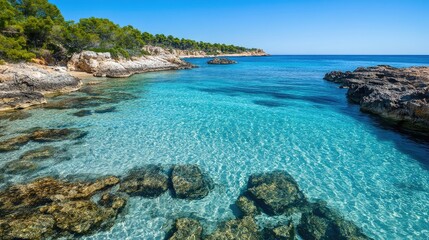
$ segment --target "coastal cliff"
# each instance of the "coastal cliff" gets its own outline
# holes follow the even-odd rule
[[[394,68],[390,66],[381,65],[375,67],[359,68],[352,72],[341,72],[337,71],[331,72],[325,75],[324,79],[333,82],[341,84],[343,88],[348,88],[347,96],[353,102],[360,104],[362,111],[372,113],[397,123],[405,129],[417,131],[421,134],[429,135],[429,67]]]
[[[46,102],[44,94],[59,92],[68,92],[78,90],[82,84],[80,80],[70,75],[64,67],[50,67],[26,63],[22,63],[20,64],[10,64],[0,65],[0,111],[5,110],[25,108],[33,105],[42,104]]]
[[[231,54],[227,53],[223,53],[219,51],[216,55],[212,54],[209,54],[203,51],[180,50],[179,50],[174,49],[170,51],[174,54],[182,58],[203,58],[220,56],[229,57],[239,57],[260,56],[268,56],[269,54],[260,49],[249,51],[243,51],[245,52]]]
[[[151,49],[151,53],[157,53],[139,57],[134,57],[130,59],[118,58],[120,59],[113,59],[110,53],[98,53],[90,51],[84,51],[73,55],[67,66],[69,71],[80,71],[90,73],[97,77],[108,77],[117,78],[128,77],[134,74],[156,71],[170,70],[189,69],[194,67],[193,65],[182,60],[176,56],[165,51],[161,48],[145,48],[147,49]]]

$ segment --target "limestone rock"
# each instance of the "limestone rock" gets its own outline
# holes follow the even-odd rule
[[[314,204],[313,205],[313,210],[308,213],[304,213],[301,218],[300,224],[298,226],[298,232],[303,239],[314,240],[341,239],[360,240],[371,239],[364,235],[361,229],[356,226],[353,222],[346,220],[340,215],[336,212],[328,208],[324,202],[319,202]]]
[[[124,179],[120,186],[119,190],[130,195],[135,196],[140,196],[152,198],[157,197],[168,190],[168,178],[161,167],[157,166],[148,166],[141,169],[131,171],[129,175]]]
[[[80,88],[82,83],[79,79],[75,78],[66,72],[60,71],[56,71],[52,68],[33,64],[22,63],[20,64],[10,64],[0,65],[0,110],[15,109],[23,108],[38,104],[44,104],[46,101],[43,95],[45,93],[74,91]]]
[[[268,173],[253,175],[249,178],[248,187],[248,193],[263,210],[266,214],[275,215],[290,214],[299,211],[299,209],[307,205],[307,201],[303,193],[302,193],[294,179],[286,172],[278,171]]]
[[[202,233],[203,229],[200,223],[197,221],[193,219],[186,218],[182,218],[176,220],[174,228],[172,231],[171,236],[168,237],[169,240],[198,240],[202,239]]]
[[[177,165],[173,167],[171,175],[171,179],[173,187],[175,197],[183,199],[187,199],[191,200],[202,199],[208,195],[212,187],[211,179],[207,176],[205,176],[198,166],[194,165]]]
[[[260,214],[260,211],[252,200],[245,196],[240,196],[236,202],[237,207],[238,207],[243,214],[243,215],[247,215],[252,216]]]
[[[21,161],[30,161],[41,160],[49,158],[54,156],[54,155],[58,150],[57,148],[50,146],[46,146],[25,152],[20,158]]]
[[[122,58],[118,59],[113,59],[109,53],[97,53],[89,51],[74,54],[68,64],[68,69],[72,71],[83,71],[92,74],[97,77],[106,77],[119,78],[128,77],[135,74],[154,71],[186,69],[193,68],[194,66],[182,60],[176,56],[164,50],[160,50],[161,48],[156,47],[152,49],[146,48],[146,52],[151,52],[154,56],[143,56],[130,59],[126,59]]]
[[[400,127],[425,135],[429,135],[429,67],[396,68],[388,66],[381,65],[375,67],[359,68],[352,72],[333,72],[326,74],[324,79],[334,82],[340,83],[348,89],[347,95],[350,100],[361,105],[361,110],[367,112],[375,114],[389,120],[395,121]]]
[[[274,228],[270,229],[264,229],[264,239],[269,240],[292,240],[296,239],[296,236],[294,226],[292,222],[289,222],[289,224],[278,226]]]
[[[247,216],[242,219],[231,220],[227,222],[212,234],[205,239],[210,240],[234,240],[239,239],[254,240],[258,240],[263,239],[258,229],[255,219],[249,216]]]

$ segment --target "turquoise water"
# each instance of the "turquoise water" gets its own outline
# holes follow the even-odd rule
[[[334,70],[352,70],[359,66],[388,64],[399,67],[418,65],[429,65],[429,56],[274,56],[267,57],[235,58],[240,64],[224,66],[210,66],[205,64],[206,59],[190,59],[201,68],[190,70],[143,74],[126,79],[96,79],[103,84],[91,86],[92,90],[110,93],[131,94],[137,98],[103,106],[116,106],[116,112],[97,114],[81,118],[70,115],[77,110],[52,110],[37,108],[28,111],[33,117],[14,121],[1,120],[0,125],[5,127],[3,140],[19,132],[34,127],[74,127],[88,131],[88,135],[79,143],[63,142],[55,144],[65,149],[66,161],[46,162],[37,173],[21,176],[10,176],[9,182],[19,182],[39,176],[56,175],[63,177],[78,175],[96,176],[109,174],[122,175],[134,167],[150,164],[196,163],[210,175],[216,184],[209,196],[199,201],[174,200],[167,193],[156,199],[130,198],[126,212],[110,231],[97,233],[83,239],[160,239],[176,217],[191,216],[201,220],[207,229],[213,228],[217,222],[235,217],[230,207],[246,184],[250,174],[277,169],[287,170],[296,180],[309,199],[323,199],[364,229],[365,233],[376,239],[429,239],[429,144],[384,127],[377,119],[360,112],[358,106],[348,103],[345,96],[346,91],[322,79],[325,73]],[[18,151],[0,154],[0,164],[16,159],[25,151],[37,147],[38,143],[30,143]],[[84,95],[84,93],[75,93],[65,98]],[[261,216],[260,221],[269,220],[267,216]]]

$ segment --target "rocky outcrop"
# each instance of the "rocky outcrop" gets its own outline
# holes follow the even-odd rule
[[[173,54],[165,52],[162,48],[156,48],[152,49],[149,49],[152,55],[138,57],[134,57],[130,59],[118,58],[120,59],[113,59],[109,53],[98,53],[90,51],[82,51],[84,52],[74,54],[68,64],[68,69],[71,71],[81,71],[90,73],[97,77],[102,77],[121,78],[128,77],[134,74],[147,72],[168,70],[189,69],[194,67],[193,65],[182,60]]]
[[[399,124],[406,129],[417,130],[427,135],[429,134],[429,67],[396,68],[388,66],[381,65],[375,67],[359,68],[352,72],[332,72],[325,75],[324,79],[330,81],[341,84],[343,88],[348,88],[347,97],[354,102],[360,104],[361,110],[375,114]]]
[[[268,228],[264,229],[264,235],[263,235],[265,240],[296,240],[295,227],[292,221],[291,220],[288,224],[277,226],[273,228]]]
[[[61,67],[49,67],[33,64],[10,64],[0,65],[0,110],[17,109],[28,107],[34,105],[45,103],[46,101],[43,94],[57,92],[65,92],[74,91],[80,88],[81,84],[81,81],[67,73],[66,69]]]
[[[201,199],[207,196],[212,188],[212,184],[211,180],[208,176],[204,175],[198,166],[194,165],[178,165],[173,167],[171,174],[171,180],[173,188],[174,196],[178,198],[183,199],[194,200]]]
[[[92,182],[68,182],[59,180],[52,178],[41,178],[27,184],[16,185],[8,188],[0,193],[0,236],[4,239],[48,239],[60,237],[70,237],[84,235],[100,229],[108,228],[116,218],[121,209],[125,206],[126,200],[118,196],[112,197],[110,195],[102,197],[99,204],[91,200],[93,196],[102,191],[107,191],[119,182],[118,178],[112,176],[98,179]],[[103,202],[111,202],[107,205]]]
[[[208,240],[232,240],[239,239],[254,240],[258,240],[262,239],[261,234],[258,230],[257,224],[254,218],[249,216],[243,217],[245,218],[231,220],[222,225],[213,233],[206,238]]]
[[[164,173],[162,168],[158,166],[148,166],[141,169],[131,171],[129,175],[124,179],[120,186],[119,190],[132,196],[141,196],[151,198],[157,197],[168,190],[168,176]]]
[[[370,239],[359,228],[350,221],[346,220],[340,215],[336,212],[328,208],[324,202],[318,202],[313,204],[311,212],[304,213],[298,226],[298,232],[303,239],[313,240],[332,239],[346,239],[363,240]]]
[[[307,201],[306,198],[299,188],[295,181],[288,173],[280,171],[276,171],[257,175],[252,175],[249,179],[247,193],[262,209],[266,213],[270,215],[275,215],[290,214],[299,211],[307,205]]]
[[[218,58],[217,57],[213,58],[214,59],[208,61],[207,63],[209,64],[218,65],[223,65],[234,64],[238,63],[236,61],[225,58]]]
[[[22,146],[26,144],[31,141],[38,142],[51,142],[69,140],[75,140],[84,137],[87,133],[78,129],[42,129],[36,128],[24,134],[8,139],[4,141],[0,142],[0,152],[5,152],[17,150]]]
[[[200,223],[197,221],[193,219],[186,218],[176,219],[174,227],[167,238],[165,239],[172,240],[198,240],[202,239],[202,233],[203,229]]]

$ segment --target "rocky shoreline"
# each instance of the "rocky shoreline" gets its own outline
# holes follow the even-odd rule
[[[213,187],[210,177],[195,165],[174,165],[168,170],[164,166],[150,165],[132,170],[125,177],[107,176],[88,181],[75,180],[71,181],[47,177],[40,178],[27,183],[10,186],[0,192],[0,235],[5,239],[72,238],[110,229],[118,220],[119,215],[126,213],[128,199],[133,197],[156,198],[169,192],[173,198],[197,201],[207,196]],[[250,175],[247,187],[235,203],[241,214],[234,219],[218,224],[213,232],[204,232],[205,227],[198,220],[186,217],[173,220],[174,224],[166,233],[165,239],[175,240],[190,239],[247,239],[251,240],[274,239],[295,239],[299,235],[303,240],[324,239],[369,239],[360,228],[330,208],[322,201],[310,202],[303,193],[293,178],[285,170]],[[274,216],[285,216],[284,220],[274,224],[258,220],[257,216],[263,214]]]
[[[347,95],[349,100],[360,105],[362,111],[374,114],[392,122],[402,129],[406,130],[419,135],[429,136],[429,67],[396,68],[384,65],[365,68],[358,68],[352,72],[350,71],[344,72],[336,71],[325,74],[324,79],[335,83],[341,84],[340,88],[348,88]]]

